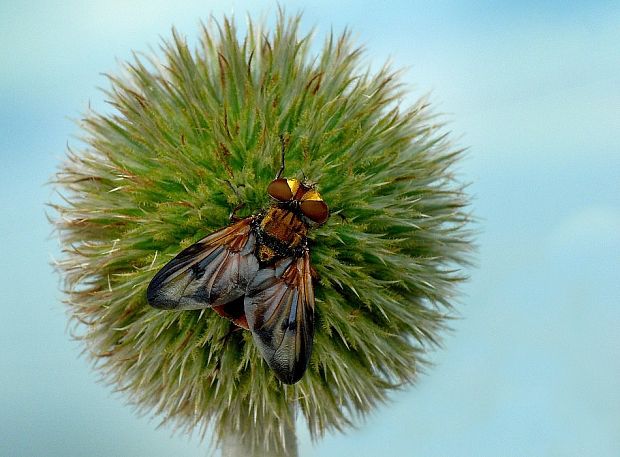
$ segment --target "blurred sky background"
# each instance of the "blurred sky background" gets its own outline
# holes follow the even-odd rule
[[[360,428],[343,435],[330,435],[314,446],[302,430],[300,456],[579,456],[620,456],[620,1],[429,2],[332,0],[311,2],[282,1],[288,12],[304,11],[303,28],[316,27],[317,44],[327,32],[350,26],[359,42],[366,45],[368,61],[380,66],[389,56],[395,67],[408,67],[404,78],[416,97],[429,92],[436,111],[445,113],[458,144],[471,148],[460,168],[461,179],[472,182],[473,210],[480,219],[478,264],[462,293],[461,317],[445,340],[445,348],[433,354],[435,365],[416,386],[393,396],[393,402],[376,410]],[[0,0],[0,287],[2,299],[0,323],[0,456],[205,456],[207,444],[157,428],[157,420],[137,417],[111,389],[101,384],[68,334],[58,281],[49,263],[59,248],[44,214],[44,203],[53,197],[48,182],[78,130],[73,122],[88,105],[107,110],[97,86],[108,87],[103,72],[117,72],[119,60],[131,58],[131,50],[155,50],[174,24],[194,44],[200,19],[234,12],[240,23],[245,23],[245,13],[273,21],[276,2],[225,1],[100,1],[24,2]]]

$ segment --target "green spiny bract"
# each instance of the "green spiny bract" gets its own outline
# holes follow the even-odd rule
[[[299,17],[287,18],[281,13],[274,33],[268,34],[250,24],[246,38],[240,42],[233,22],[203,28],[200,44],[194,52],[176,32],[164,46],[161,60],[136,57],[123,76],[110,76],[111,88],[107,93],[115,114],[88,113],[83,121],[84,145],[78,152],[71,152],[55,178],[66,201],[55,206],[64,254],[58,266],[66,281],[67,303],[78,332],[102,377],[128,396],[140,411],[155,413],[186,431],[214,426],[217,442],[232,434],[254,453],[267,450],[272,455],[285,454],[286,435],[294,426],[294,410],[304,415],[313,438],[329,430],[343,430],[387,398],[390,391],[415,380],[427,350],[438,342],[438,336],[450,314],[452,298],[470,245],[466,197],[451,171],[461,152],[451,146],[422,99],[407,109],[398,104],[403,95],[397,75],[386,67],[375,73],[360,67],[360,49],[353,48],[348,32],[337,38],[330,36],[318,56],[309,56],[310,37],[298,34]],[[270,204],[266,188],[280,166],[280,136],[286,143],[286,176],[313,180],[333,213],[327,224],[310,233],[312,261],[321,281],[316,285],[315,340],[311,364],[302,381],[293,387],[280,384],[260,357],[248,331],[230,331],[233,325],[210,310],[174,312],[158,311],[146,305],[145,290],[154,273],[179,251],[227,223],[230,211],[244,201],[243,215],[255,214]]]

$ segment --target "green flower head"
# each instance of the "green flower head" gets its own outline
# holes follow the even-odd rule
[[[100,374],[142,412],[154,413],[185,431],[214,429],[216,443],[234,440],[254,455],[294,455],[294,419],[301,414],[315,439],[330,430],[344,430],[403,385],[412,384],[450,316],[455,286],[465,278],[461,270],[471,245],[467,199],[452,172],[462,152],[452,146],[423,99],[406,108],[400,102],[404,95],[398,75],[386,67],[374,73],[361,65],[361,49],[353,47],[349,34],[329,36],[318,55],[310,55],[311,37],[299,33],[299,18],[281,14],[271,34],[250,22],[243,40],[231,20],[204,26],[198,46],[193,50],[175,31],[158,58],[136,57],[120,76],[110,76],[110,114],[87,113],[81,124],[85,144],[71,152],[54,179],[65,199],[55,207],[64,255],[57,265],[66,281],[66,301],[78,335]],[[284,176],[314,182],[332,214],[327,223],[308,232],[311,261],[319,279],[315,282],[314,343],[309,366],[300,382],[291,386],[280,383],[263,359],[250,334],[211,310],[163,311],[147,306],[146,289],[154,274],[183,249],[228,224],[231,211],[242,217],[258,213],[271,205],[267,187],[280,168],[282,142],[285,146],[286,170]]]

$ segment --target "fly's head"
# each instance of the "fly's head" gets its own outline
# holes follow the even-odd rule
[[[323,224],[329,219],[329,209],[317,190],[315,183],[303,182],[293,178],[276,178],[268,186],[267,191],[271,197],[275,200],[277,205],[294,213],[309,227],[315,227]]]

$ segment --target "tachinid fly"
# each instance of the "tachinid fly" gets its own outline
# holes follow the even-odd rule
[[[312,280],[314,276],[306,236],[309,228],[325,223],[329,216],[329,209],[314,186],[295,179],[280,178],[284,168],[284,162],[277,176],[266,189],[274,203],[264,212],[242,219],[209,235],[181,252],[155,275],[147,288],[147,298],[150,305],[158,309],[179,310],[211,308],[237,325],[251,331],[255,342],[263,358],[282,382],[292,384],[300,380],[306,369],[311,355],[314,329],[314,294]]]

